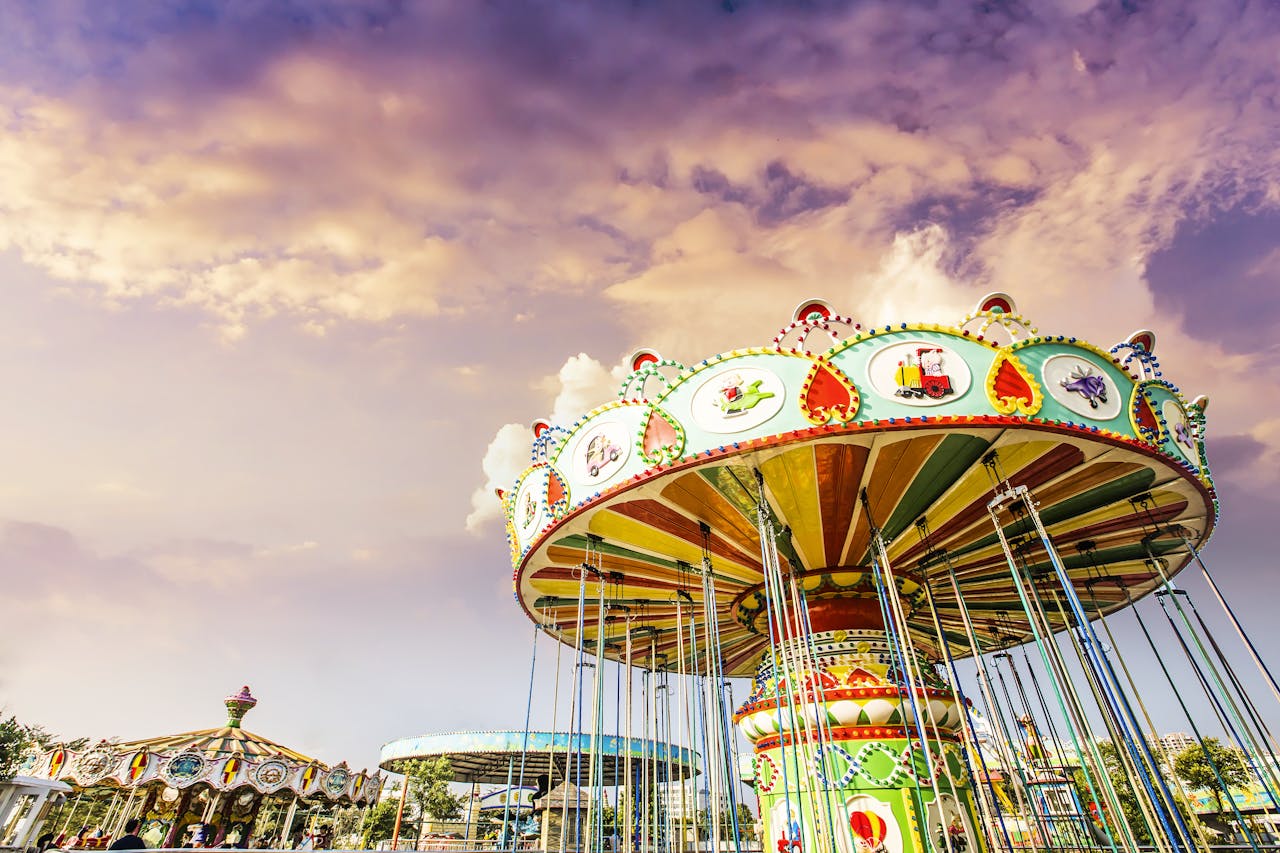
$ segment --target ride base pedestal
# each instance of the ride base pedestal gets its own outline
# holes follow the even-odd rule
[[[778,643],[776,656],[765,655],[757,670],[752,693],[735,714],[735,722],[752,744],[766,853],[928,853],[981,853],[985,850],[974,805],[974,794],[960,739],[964,708],[928,665],[913,664],[915,703],[911,703],[900,655],[880,628],[826,630]]]

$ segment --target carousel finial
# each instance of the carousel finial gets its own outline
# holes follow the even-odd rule
[[[252,695],[249,688],[246,684],[239,692],[228,697],[223,701],[229,713],[227,726],[231,728],[240,728],[242,719],[249,710],[256,706],[257,700]]]

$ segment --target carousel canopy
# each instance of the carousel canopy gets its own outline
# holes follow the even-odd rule
[[[677,625],[694,609],[716,612],[718,647],[727,675],[750,676],[770,642],[762,552],[760,518],[776,533],[780,566],[803,585],[815,631],[877,623],[881,618],[874,577],[875,541],[883,539],[913,635],[933,638],[932,605],[955,657],[1032,638],[1002,540],[1017,551],[1017,571],[1038,584],[1055,569],[1020,501],[991,506],[994,492],[1021,488],[1032,499],[1079,595],[1096,612],[1111,612],[1161,587],[1211,535],[1218,509],[1204,454],[1206,398],[1189,401],[1165,378],[1154,355],[1154,333],[1142,331],[1106,350],[1069,336],[1041,334],[1016,312],[1007,294],[992,294],[956,326],[905,323],[865,328],[814,299],[802,304],[769,346],[732,350],[686,366],[642,349],[616,399],[563,426],[535,421],[531,465],[502,497],[514,567],[514,593],[527,614],[565,642],[595,649],[600,643],[612,659],[672,669],[708,653],[701,641],[682,645]],[[1055,632],[1067,625],[1066,617],[1051,607],[1046,619]],[[964,598],[976,636],[967,636],[958,602]],[[610,610],[603,619],[594,615],[602,597]]]
[[[310,757],[242,728],[241,723],[247,712],[258,703],[246,685],[237,693],[223,700],[229,713],[225,726],[119,744],[120,750],[141,750],[175,753],[186,751],[198,751],[211,758],[230,756],[261,758],[272,756],[283,756],[297,762],[312,764],[327,769],[326,765]]]
[[[253,789],[263,794],[289,791],[303,797],[315,795],[357,803],[376,802],[381,776],[350,772],[345,762],[332,767],[311,757],[241,728],[242,717],[258,703],[247,686],[224,700],[229,716],[225,726],[127,742],[103,742],[79,751],[58,747],[29,757],[23,771],[85,787],[98,785],[136,787],[157,783],[180,789],[203,783],[217,790]]]
[[[391,772],[401,772],[408,760],[444,756],[450,759],[456,781],[496,784],[511,782],[518,785],[554,771],[557,780],[567,778],[585,785],[590,771],[588,755],[593,751],[593,738],[589,735],[514,730],[501,731],[441,733],[400,739],[382,745],[380,767]],[[690,750],[655,741],[604,735],[598,744],[603,784],[612,784],[614,780],[626,781],[626,772],[639,773],[647,763],[653,779],[684,778],[696,773],[696,756]]]
[[[225,726],[117,744],[121,750],[145,750],[164,753],[175,753],[187,751],[200,752],[210,758],[233,756],[256,758],[282,756],[296,762],[311,764],[327,769],[327,765],[319,761],[262,736],[238,727]]]

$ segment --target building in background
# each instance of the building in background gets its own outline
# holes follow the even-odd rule
[[[1189,748],[1196,745],[1197,741],[1193,736],[1186,732],[1172,732],[1160,736],[1160,743],[1164,750],[1171,755],[1176,755]]]
[[[696,778],[677,783],[668,783],[660,785],[660,800],[667,815],[674,821],[696,820],[699,813],[709,813],[713,811],[710,805],[712,798],[709,790],[698,786]],[[730,811],[731,805],[727,794],[723,793],[718,796],[719,806],[713,810],[719,815]]]

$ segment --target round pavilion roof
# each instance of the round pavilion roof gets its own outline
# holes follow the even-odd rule
[[[223,699],[229,715],[225,726],[122,743],[117,746],[122,751],[145,750],[165,754],[176,754],[191,751],[202,753],[210,760],[231,756],[256,759],[282,757],[299,763],[313,765],[328,769],[322,762],[242,728],[241,724],[246,713],[256,706],[257,701],[246,684],[237,692]]]
[[[175,754],[188,751],[200,752],[212,759],[230,756],[254,758],[282,757],[298,763],[313,764],[325,768],[329,765],[262,736],[238,727],[225,726],[122,743],[118,744],[119,750],[132,751],[143,749],[153,752]]]
[[[557,781],[566,777],[580,786],[588,783],[592,736],[564,733],[530,732],[506,731],[441,733],[394,740],[383,745],[380,758],[380,768],[399,773],[405,761],[422,758],[447,757],[453,767],[455,781],[505,785],[509,779],[517,786],[523,760],[524,783],[549,772],[554,765]],[[696,754],[687,749],[676,749],[665,743],[605,735],[601,740],[604,785],[616,780],[624,783],[628,760],[634,773],[647,762],[659,781],[664,781],[669,767],[672,778],[684,778],[696,773]]]

